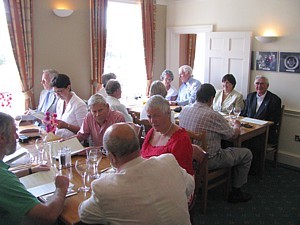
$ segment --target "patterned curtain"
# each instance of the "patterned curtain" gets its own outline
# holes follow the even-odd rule
[[[190,65],[193,69],[194,67],[195,54],[196,46],[196,42],[197,34],[188,34],[187,37],[187,65]]]
[[[33,68],[33,45],[32,22],[32,0],[3,0],[5,8],[6,15],[12,48],[20,76],[22,85],[22,90],[25,95],[25,108],[35,108],[33,92],[34,81]]]
[[[91,11],[90,16],[91,38],[91,53],[92,63],[91,67],[92,75],[91,77],[92,93],[96,93],[100,86],[102,82],[101,77],[104,71],[104,65],[106,49],[106,30],[107,12],[107,8],[108,0],[90,0],[90,5],[91,5],[90,9]]]
[[[147,81],[147,88],[146,93],[148,96],[150,86],[152,81],[153,73],[154,50],[155,42],[155,16],[156,6],[155,8],[156,1],[154,0],[141,0],[142,14],[143,37],[144,43],[145,58]]]

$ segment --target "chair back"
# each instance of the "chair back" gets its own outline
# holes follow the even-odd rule
[[[207,146],[206,135],[206,131],[201,131],[200,133],[196,133],[188,130],[186,130],[191,140],[192,144],[195,144],[201,146],[201,148],[205,151],[207,151]]]
[[[282,105],[281,110],[280,116],[279,120],[277,124],[275,124],[276,128],[277,145],[278,145],[280,133],[282,121],[284,111],[285,105]]]
[[[140,127],[140,136],[139,134],[140,145],[142,146],[144,140],[146,135],[148,132],[152,127],[149,121],[147,120],[140,120],[135,113],[131,112],[133,113],[130,113],[133,119],[133,123],[139,125]]]

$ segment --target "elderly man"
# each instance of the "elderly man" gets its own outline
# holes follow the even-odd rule
[[[69,184],[68,178],[63,176],[57,176],[55,181],[56,189],[52,198],[45,203],[41,203],[38,199],[28,192],[24,186],[14,174],[8,170],[9,166],[3,162],[4,155],[10,155],[16,151],[16,140],[18,136],[16,133],[16,126],[12,117],[4,113],[0,112],[0,188],[1,192],[0,203],[1,224],[21,224],[21,222],[25,216],[29,217],[30,219],[39,220],[40,223],[54,223],[61,212],[63,208],[65,197]]]
[[[189,104],[190,103],[194,103],[196,99],[196,93],[199,88],[201,84],[199,80],[194,79],[192,73],[193,71],[191,67],[187,65],[184,65],[179,68],[179,73],[182,84],[179,89],[178,94],[176,101],[170,101],[170,105],[177,105],[184,106]]]
[[[108,81],[112,79],[116,79],[116,75],[113,73],[106,73],[108,74],[103,74],[101,78],[102,82],[102,87],[99,87],[98,91],[97,93],[102,95],[105,99],[107,96],[106,90],[105,88]]]
[[[127,122],[132,122],[132,118],[129,114],[125,106],[126,105],[120,104],[122,103],[118,100],[121,98],[122,92],[120,82],[114,79],[112,79],[107,82],[105,89],[108,96],[107,95],[106,100],[112,110],[115,110],[120,112],[124,115],[126,123]]]
[[[103,96],[99,94],[94,94],[89,98],[88,103],[89,111],[85,118],[81,127],[77,134],[77,138],[81,141],[87,140],[90,138],[89,146],[103,146],[103,136],[105,132],[108,127],[115,123],[121,122],[125,122],[125,118],[121,112],[111,110],[108,104]]]
[[[268,92],[269,83],[268,78],[259,74],[255,79],[254,83],[256,91],[248,94],[246,101],[246,105],[244,109],[240,115],[263,120],[273,121],[276,125],[280,119],[281,109],[281,99],[276,95],[269,91]],[[271,126],[269,132],[269,137],[268,142],[272,144],[277,142],[277,137],[276,133],[275,126]]]
[[[116,169],[115,173],[104,174],[98,179],[92,182],[91,186],[93,191],[91,197],[79,205],[79,215],[82,222],[93,224],[97,223],[114,224],[148,224],[181,225],[190,224],[188,205],[188,197],[193,192],[194,186],[194,180],[185,170],[180,167],[172,154],[166,154],[148,159],[144,159],[140,157],[139,141],[135,132],[129,124],[122,123],[112,125],[105,133],[104,138],[104,146],[108,153],[108,157],[111,163]]]
[[[245,107],[241,114],[242,116],[269,121],[273,121],[274,125],[270,126],[269,131],[268,143],[272,144],[276,144],[278,140],[277,141],[276,124],[279,122],[281,114],[281,99],[276,95],[269,91],[268,92],[269,83],[268,78],[259,74],[255,79],[254,83],[256,91],[248,94],[247,96],[246,103]],[[262,138],[259,136],[253,139],[252,139],[245,143],[245,147],[246,146],[251,149],[253,154],[253,158],[251,170],[251,174],[256,174],[258,169],[258,163],[260,160],[260,153],[263,151],[262,146],[264,146]]]
[[[231,127],[226,119],[221,115],[219,113],[212,110],[211,106],[216,93],[215,88],[210,84],[203,84],[197,92],[197,102],[191,106],[184,107],[180,114],[180,126],[188,130],[199,133],[204,129],[207,133],[207,140],[209,157],[208,168],[213,169],[232,166],[234,171],[233,176],[233,187],[229,197],[228,201],[233,203],[250,201],[252,195],[241,191],[241,187],[247,182],[248,173],[250,168],[252,158],[252,154],[250,150],[246,148],[235,148],[231,147],[224,149],[221,148],[221,139],[234,139],[240,134],[240,122],[237,120],[234,121],[233,127]]]
[[[44,89],[41,91],[39,99],[39,104],[37,108],[37,110],[46,113],[44,112],[49,111],[52,115],[52,113],[56,112],[56,106],[58,98],[52,90],[51,83],[52,78],[59,73],[55,70],[51,69],[45,69],[47,70],[43,70],[42,79],[41,84],[42,84]]]

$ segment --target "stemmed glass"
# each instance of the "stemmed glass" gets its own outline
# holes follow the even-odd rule
[[[229,117],[231,117],[232,109],[233,111],[233,107],[234,106],[230,105],[226,107],[226,109],[228,113]]]
[[[98,169],[99,164],[102,159],[102,155],[101,148],[91,148],[88,155],[88,162],[90,167],[91,165],[92,169],[92,174],[91,172],[90,176],[95,179],[99,178]]]
[[[37,138],[35,142],[35,146],[37,150],[39,158],[38,156],[38,158],[39,164],[43,165],[47,163],[47,161],[44,161],[44,160],[45,144],[43,139],[41,138]]]
[[[241,112],[241,108],[237,106],[237,107],[234,108],[233,112],[234,114],[236,119],[238,119]]]
[[[78,188],[78,191],[81,192],[86,192],[90,190],[90,187],[86,186],[86,178],[88,171],[88,163],[87,159],[79,159],[77,160],[76,160],[75,164],[75,168],[78,173],[82,178],[82,180],[83,186]]]

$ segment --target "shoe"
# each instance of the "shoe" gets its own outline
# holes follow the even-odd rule
[[[243,192],[239,190],[240,191],[234,191],[230,192],[228,200],[228,202],[233,203],[245,202],[249,201],[252,197],[251,194]]]

